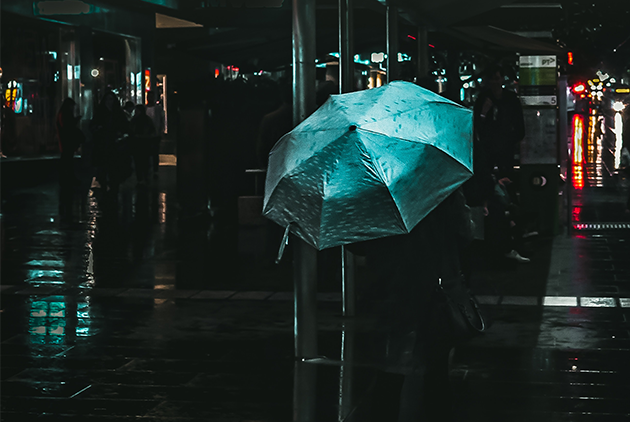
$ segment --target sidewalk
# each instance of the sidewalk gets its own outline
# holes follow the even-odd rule
[[[360,361],[366,333],[374,327],[369,320],[343,318],[333,257],[329,257],[319,288],[319,354],[328,358],[312,364],[293,361],[293,315],[291,265],[267,267],[263,259],[264,231],[261,227],[232,227],[212,219],[179,220],[174,166],[161,166],[159,178],[146,189],[136,188],[133,176],[122,187],[117,201],[106,201],[101,194],[77,187],[72,221],[58,219],[58,189],[53,169],[36,184],[2,191],[2,362],[2,421],[86,421],[290,421],[315,409],[315,421],[339,420],[339,412],[354,422],[352,410],[365,404],[373,373]],[[486,333],[455,352],[452,371],[453,386],[460,401],[463,421],[629,421],[630,329],[630,228],[597,227],[589,223],[630,222],[622,207],[625,196],[613,179],[606,188],[585,188],[574,203],[582,225],[570,235],[531,239],[522,254],[532,258],[530,265],[487,265],[479,261],[472,283],[491,325]],[[355,347],[355,365],[339,366],[343,335],[344,348]],[[82,215],[81,198],[87,198]]]

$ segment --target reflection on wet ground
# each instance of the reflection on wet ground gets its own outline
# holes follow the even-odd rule
[[[322,255],[318,308],[318,360],[294,362],[291,265],[285,261],[278,268],[268,264],[270,245],[275,245],[265,226],[239,226],[235,220],[216,218],[183,219],[177,197],[174,167],[161,167],[159,179],[146,187],[136,187],[132,176],[115,198],[89,189],[89,180],[73,192],[70,216],[59,217],[59,192],[55,178],[43,173],[40,182],[3,189],[2,218],[2,421],[119,421],[139,418],[148,421],[361,421],[369,404],[374,372],[369,365],[369,337],[377,326],[367,317],[343,318],[335,254]],[[629,419],[630,284],[630,241],[629,216],[623,212],[629,181],[614,172],[614,138],[598,116],[583,116],[583,159],[574,163],[583,173],[574,170],[574,232],[549,238],[532,238],[523,246],[532,265],[480,262],[473,275],[473,286],[490,324],[490,330],[454,352],[450,376],[462,421],[615,421]],[[359,264],[358,281],[370,275]]]

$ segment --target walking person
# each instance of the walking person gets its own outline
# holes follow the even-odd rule
[[[59,182],[60,186],[59,207],[59,214],[64,219],[70,217],[71,213],[74,189],[80,182],[75,173],[74,160],[74,155],[85,139],[84,135],[77,125],[82,117],[78,115],[75,101],[70,98],[66,98],[63,102],[57,114],[56,121],[56,128],[61,154],[59,165]]]
[[[485,87],[476,100],[473,113],[475,137],[474,148],[475,162],[475,175],[469,183],[469,199],[474,201],[470,206],[483,206],[485,217],[484,223],[487,241],[493,254],[522,263],[527,263],[531,259],[521,256],[514,246],[512,221],[506,213],[508,207],[518,206],[514,171],[515,155],[525,134],[525,127],[521,103],[515,93],[502,87],[505,79],[502,69],[499,65],[491,65],[486,72]]]
[[[62,104],[56,118],[56,129],[61,153],[60,162],[60,184],[65,185],[71,185],[79,182],[75,174],[73,158],[75,153],[83,142],[85,138],[78,126],[81,116],[78,116],[75,101],[70,98],[66,98]]]
[[[493,65],[487,71],[487,77],[485,81],[485,88],[479,95],[474,106],[474,125],[476,134],[481,142],[488,160],[489,165],[496,170],[498,179],[507,177],[513,181],[514,177],[514,156],[525,135],[525,127],[521,103],[516,94],[512,91],[503,88],[504,76],[501,66]]]
[[[150,144],[155,137],[155,130],[151,118],[146,115],[146,111],[143,105],[135,105],[134,116],[130,122],[130,126],[131,148],[134,161],[137,181],[138,185],[146,185],[149,172],[149,163],[151,147]]]
[[[367,264],[376,276],[374,288],[375,306],[368,312],[375,313],[386,328],[385,338],[375,343],[385,357],[381,361],[375,383],[370,420],[377,421],[409,422],[413,421],[446,422],[454,420],[454,410],[448,368],[451,345],[435,321],[436,308],[435,294],[440,278],[458,277],[461,269],[459,259],[461,251],[471,239],[470,211],[466,205],[462,189],[458,189],[447,198],[418,224],[409,234],[387,237],[348,247],[356,253],[366,255]]]
[[[106,191],[112,191],[116,192],[121,179],[119,164],[123,157],[120,156],[117,146],[117,141],[128,133],[128,122],[125,114],[116,95],[111,91],[106,91],[96,109],[90,126],[93,134],[94,149],[93,154],[93,164],[96,168],[96,177],[100,187]]]
[[[150,162],[154,177],[158,177],[159,163],[159,156],[161,139],[165,129],[165,114],[162,105],[156,103],[154,91],[149,91],[147,94],[147,98],[146,115],[152,120],[155,130],[155,135],[150,142]]]

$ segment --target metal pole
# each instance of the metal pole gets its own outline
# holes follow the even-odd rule
[[[418,27],[417,36],[417,58],[416,62],[417,82],[421,82],[425,78],[427,77],[429,72],[428,59],[428,40],[427,31],[426,27]]]
[[[343,316],[355,316],[355,296],[356,298],[355,289],[355,256],[343,246],[341,247],[342,279],[342,310]]]
[[[399,50],[398,39],[398,11],[396,7],[391,4],[387,6],[387,83],[399,79],[399,71],[398,54]]]
[[[293,36],[292,40],[293,46],[293,122],[295,126],[308,117],[316,108],[315,83],[316,79],[315,66],[316,51],[315,46],[315,0],[293,0]]]
[[[353,0],[339,0],[339,49],[340,53],[339,68],[339,93],[352,92],[354,89],[354,57],[353,18]]]
[[[345,321],[342,326],[341,336],[341,361],[339,381],[338,422],[345,421],[350,414],[353,408],[353,375],[355,332],[355,325],[350,321]]]
[[[558,101],[559,145],[559,154],[560,162],[565,165],[566,175],[564,190],[564,199],[566,206],[567,230],[567,234],[571,236],[572,226],[572,164],[571,149],[569,146],[567,129],[568,125],[568,108],[566,95],[567,89],[567,75],[561,75],[558,80]]]
[[[293,422],[315,422],[316,404],[316,367],[303,360],[317,356],[317,322],[316,318],[317,300],[316,294],[317,270],[317,251],[298,237],[293,236],[292,241],[294,248],[294,352],[297,359],[294,377]],[[315,110],[316,105],[315,96],[315,0],[292,0],[293,38],[293,122],[296,126]]]

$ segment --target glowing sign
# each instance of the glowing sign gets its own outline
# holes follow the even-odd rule
[[[569,65],[573,65],[573,53],[569,51],[568,53],[567,51],[567,62]]]
[[[16,113],[21,113],[23,109],[22,94],[22,84],[14,80],[7,82],[7,87],[4,94],[5,103],[6,107],[10,108]]]
[[[583,161],[583,149],[582,145],[584,132],[584,127],[583,116],[576,114],[573,120],[573,164],[581,164]]]
[[[630,93],[630,88],[619,88],[615,89],[615,92],[618,93],[626,93],[624,94]]]
[[[372,53],[371,56],[371,61],[374,63],[381,63],[383,62],[385,58],[385,54],[383,53]]]
[[[151,73],[150,69],[145,69],[144,74],[145,87],[145,91],[150,91],[151,89]]]

